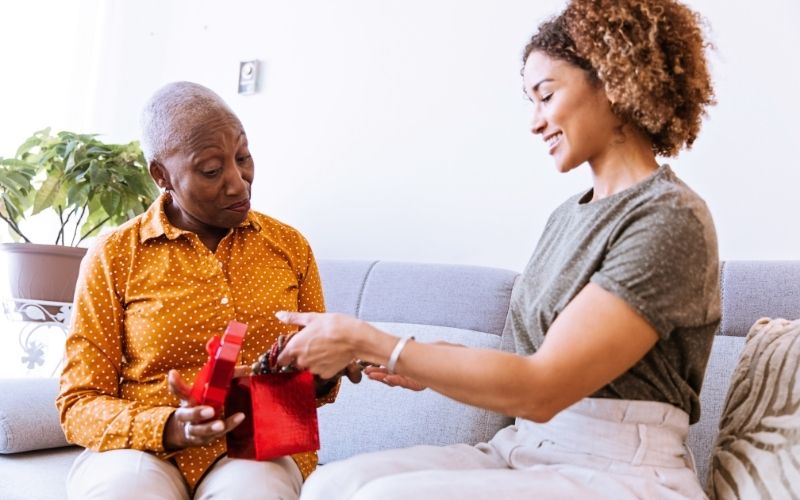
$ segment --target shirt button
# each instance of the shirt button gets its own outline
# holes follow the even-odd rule
[[[221,300],[221,304],[224,305],[228,304],[229,300],[228,297],[223,297]]]

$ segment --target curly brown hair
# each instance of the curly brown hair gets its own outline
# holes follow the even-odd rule
[[[551,57],[566,61],[587,71],[590,80],[603,87],[615,113],[624,120],[641,128],[651,138],[654,154],[674,157],[683,147],[690,148],[697,137],[707,106],[715,104],[713,88],[705,56],[705,49],[710,46],[703,34],[704,21],[699,15],[684,5],[674,0],[572,0],[561,14],[541,25],[524,49],[523,64],[532,51],[540,51]]]

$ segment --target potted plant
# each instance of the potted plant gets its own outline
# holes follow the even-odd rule
[[[20,146],[13,158],[0,158],[0,216],[15,243],[0,243],[0,252],[5,257],[10,285],[10,295],[15,298],[63,302],[71,302],[81,260],[86,250],[81,245],[104,228],[117,225],[143,212],[158,195],[158,190],[149,175],[146,161],[136,141],[126,144],[108,144],[99,140],[95,134],[80,134],[62,131],[52,136],[49,128],[35,133]],[[50,212],[55,218],[54,235],[49,244],[36,244],[25,234],[23,221],[43,212]]]

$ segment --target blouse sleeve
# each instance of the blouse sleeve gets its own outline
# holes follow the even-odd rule
[[[305,268],[301,275],[298,298],[298,311],[303,312],[325,312],[325,307],[320,276],[313,252],[306,241],[307,257],[304,264]],[[317,399],[317,405],[320,406],[334,402],[338,393],[341,382],[340,378],[331,388],[328,392]]]
[[[100,241],[85,257],[77,287],[72,322],[65,349],[65,363],[60,381],[60,391],[56,402],[60,415],[61,424],[68,441],[98,451],[126,448],[142,450],[163,451],[163,431],[167,420],[175,408],[167,406],[154,406],[119,398],[119,384],[123,355],[124,312],[122,279],[126,272],[124,252],[116,251],[113,237]]]

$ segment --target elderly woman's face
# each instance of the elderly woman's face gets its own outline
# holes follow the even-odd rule
[[[254,177],[254,164],[248,148],[247,138],[239,121],[234,117],[221,111],[195,129],[185,144],[178,145],[174,152],[162,161],[164,180],[155,179],[161,184],[172,191],[172,203],[168,210],[171,222],[179,227],[197,232],[210,229],[233,228],[244,221],[250,208],[251,185]]]

